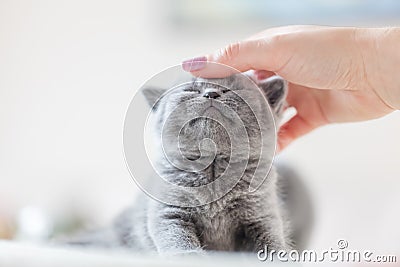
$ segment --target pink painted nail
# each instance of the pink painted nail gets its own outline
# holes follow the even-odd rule
[[[196,71],[202,69],[206,66],[207,60],[208,59],[204,56],[200,57],[198,57],[183,61],[182,64],[183,71],[184,70],[189,72],[193,71]]]

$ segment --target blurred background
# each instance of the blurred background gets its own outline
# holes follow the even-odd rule
[[[182,0],[112,1],[80,0],[61,1],[55,0],[0,0],[0,238],[40,241],[52,236],[78,229],[105,225],[140,193],[129,174],[125,165],[122,147],[123,120],[131,98],[142,83],[156,73],[187,58],[209,52],[269,27],[290,24],[315,24],[353,26],[395,26],[400,24],[400,1],[392,0],[302,0],[257,1],[217,0],[188,1]],[[400,211],[398,207],[400,200],[400,113],[396,112],[380,120],[324,127],[297,141],[281,154],[280,158],[294,166],[303,177],[311,192],[316,213],[314,229],[309,248],[324,250],[335,246],[338,239],[346,239],[352,249],[364,249],[389,254],[400,253]]]

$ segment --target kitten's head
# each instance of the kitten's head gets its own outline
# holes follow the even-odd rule
[[[261,127],[268,131],[275,131],[273,121],[278,125],[284,108],[287,91],[287,84],[282,78],[275,76],[262,81],[256,85],[253,81],[243,74],[236,74],[227,78],[219,79],[208,79],[196,78],[191,82],[172,89],[168,88],[163,89],[145,88],[143,92],[148,102],[152,107],[152,114],[154,123],[153,130],[162,140],[163,144],[171,145],[170,152],[172,157],[179,154],[190,160],[195,160],[210,153],[222,157],[229,156],[232,151],[232,146],[236,145],[237,151],[249,150],[243,146],[251,146],[250,157],[257,153],[252,151],[261,147]],[[247,134],[249,142],[239,142],[243,134]],[[239,137],[231,144],[234,136]],[[268,109],[268,103],[272,112],[272,116]]]

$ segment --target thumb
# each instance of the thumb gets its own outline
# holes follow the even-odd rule
[[[280,62],[276,61],[277,57],[275,56],[274,47],[276,47],[271,39],[259,39],[257,40],[248,40],[230,44],[212,54],[187,60],[182,63],[182,68],[186,71],[190,71],[193,75],[208,78],[219,78],[226,77],[235,73],[251,70],[264,70],[273,71],[279,69]]]

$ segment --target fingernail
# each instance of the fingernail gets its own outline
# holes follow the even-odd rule
[[[183,61],[182,64],[183,71],[184,70],[189,72],[193,71],[196,71],[202,69],[206,66],[207,60],[208,59],[204,56],[200,57],[198,57]]]

